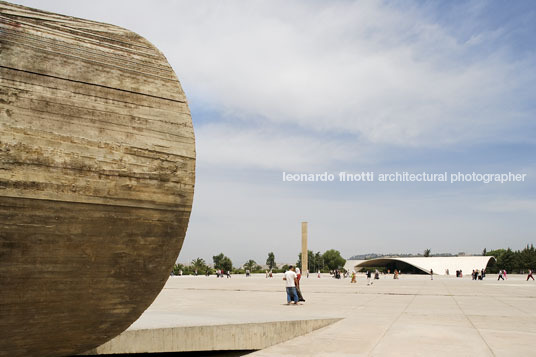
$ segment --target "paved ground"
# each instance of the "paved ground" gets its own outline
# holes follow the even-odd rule
[[[326,276],[302,279],[302,290],[307,303],[299,306],[287,306],[284,285],[280,275],[268,280],[262,274],[251,277],[235,276],[231,279],[211,277],[172,277],[151,307],[131,326],[129,330],[181,326],[233,324],[240,323],[341,317],[340,321],[314,332],[256,352],[252,356],[298,355],[303,356],[319,355],[426,356],[536,356],[536,282],[526,282],[524,276],[511,275],[507,281],[497,281],[495,276],[489,276],[483,281],[473,281],[469,278],[435,277],[432,282],[429,276],[401,276],[399,280],[393,280],[391,276],[384,276],[367,287],[365,276],[359,275],[357,284],[351,284],[349,279],[336,280]]]

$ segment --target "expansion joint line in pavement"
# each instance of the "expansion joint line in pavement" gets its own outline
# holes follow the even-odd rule
[[[487,347],[490,352],[492,356],[496,356],[492,349],[487,342],[480,332],[480,330],[476,327],[472,321],[465,313],[459,304],[455,297],[451,292],[447,285],[443,282],[442,283],[445,288],[449,293],[451,297],[460,311],[473,328],[477,332],[481,339]]]
[[[370,351],[369,354],[371,354],[377,347],[381,341],[392,327],[400,318],[407,310],[409,306],[413,303],[416,298],[417,294],[414,294],[413,297],[404,308],[393,320],[378,339],[373,347]]]
[[[502,300],[495,296],[490,296],[492,297],[496,300],[503,304],[504,304],[510,307],[523,313],[523,314],[527,314],[533,316],[535,316],[536,314],[533,312],[528,312],[521,309],[515,305],[513,305]]]

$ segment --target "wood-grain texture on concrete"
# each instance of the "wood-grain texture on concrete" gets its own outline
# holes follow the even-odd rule
[[[186,99],[176,76],[164,56],[152,45],[137,34],[115,26],[54,14],[0,2],[0,356],[56,356],[80,353],[98,346],[122,332],[149,306],[163,286],[183,243],[192,205],[195,175],[195,147],[192,123]]]

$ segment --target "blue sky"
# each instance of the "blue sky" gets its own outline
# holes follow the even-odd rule
[[[199,256],[210,262],[213,255],[223,252],[239,264],[251,258],[263,264],[269,251],[274,251],[278,262],[294,262],[300,248],[300,221],[309,220],[310,248],[315,251],[337,248],[346,257],[361,253],[418,253],[429,247],[433,252],[480,252],[485,247],[489,249],[509,246],[517,249],[535,241],[536,189],[536,89],[536,4],[532,1],[406,1],[402,2],[306,1],[90,1],[17,1],[17,3],[79,17],[116,24],[141,34],[162,50],[177,73],[187,95],[195,127],[198,156],[195,200],[189,230],[179,260],[185,263]],[[280,172],[395,172],[438,172],[527,173],[527,181],[520,183],[495,184],[393,183],[284,183]]]

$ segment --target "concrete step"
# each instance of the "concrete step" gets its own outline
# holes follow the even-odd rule
[[[82,355],[98,355],[140,353],[184,352],[193,351],[255,350],[262,349],[297,337],[327,326],[341,320],[340,318],[329,318],[325,319],[296,320],[216,325],[189,326],[148,329],[127,330],[115,338],[93,350],[88,351]]]

